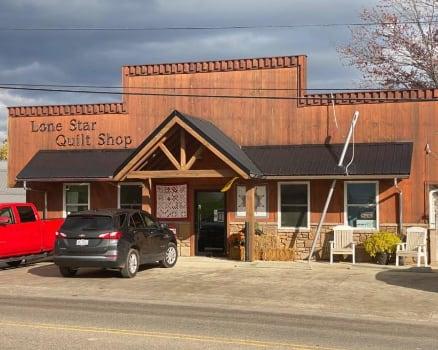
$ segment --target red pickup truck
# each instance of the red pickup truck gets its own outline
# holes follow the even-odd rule
[[[0,203],[0,263],[5,263],[11,266],[18,266],[24,259],[28,260],[43,257],[51,254],[54,248],[55,234],[65,219],[41,220],[37,211],[34,205],[30,203]]]

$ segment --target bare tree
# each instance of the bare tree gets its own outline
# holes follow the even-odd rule
[[[368,87],[379,85],[387,89],[400,88],[425,88],[438,87],[438,0],[381,0],[374,8],[364,9],[360,14],[360,20],[373,25],[355,26],[350,27],[352,38],[350,43],[344,46],[337,47],[346,64],[358,68],[363,74],[363,85]]]

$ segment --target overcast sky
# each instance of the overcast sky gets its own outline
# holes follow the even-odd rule
[[[304,54],[308,55],[308,78],[309,88],[350,88],[356,86],[361,76],[354,69],[343,66],[336,51],[336,46],[349,41],[349,28],[341,27],[325,28],[275,29],[230,30],[220,31],[122,31],[99,32],[33,31],[0,31],[0,83],[39,83],[43,84],[120,85],[120,69],[122,65],[168,62]],[[378,0],[271,0],[267,1],[251,0],[30,0],[0,0],[0,27],[28,28],[33,27],[147,27],[265,25],[289,25],[315,23],[345,23],[358,22],[358,12],[365,6],[371,6]],[[117,97],[81,94],[21,92],[0,89],[0,139],[6,134],[6,106],[45,104],[59,104],[101,102],[121,100]]]

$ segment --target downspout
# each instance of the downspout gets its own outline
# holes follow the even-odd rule
[[[403,193],[401,189],[398,185],[398,179],[396,178],[394,178],[394,186],[396,187],[398,194],[398,228],[399,234],[402,234],[403,232]]]
[[[27,186],[27,182],[25,181],[23,181],[23,187],[25,191],[31,191],[41,193],[45,194],[44,195],[44,202],[43,215],[43,219],[47,219],[47,204],[48,200],[47,191],[40,190],[36,190],[31,188]]]

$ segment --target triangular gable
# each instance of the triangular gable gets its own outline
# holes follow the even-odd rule
[[[178,126],[196,140],[204,148],[212,153],[230,168],[234,173],[243,178],[247,179],[251,177],[261,175],[260,171],[236,143],[215,126],[211,123],[205,120],[183,114],[175,110],[148,136],[136,150],[117,170],[115,176],[115,180],[123,180],[128,177],[132,177],[132,173],[138,173],[138,169],[152,153],[157,151],[165,153],[169,160],[180,173],[190,168],[190,162],[193,162],[195,154],[189,159],[185,159],[185,153],[178,161],[174,156],[167,148],[164,143],[173,129]],[[226,172],[222,171],[224,177],[231,175]]]

